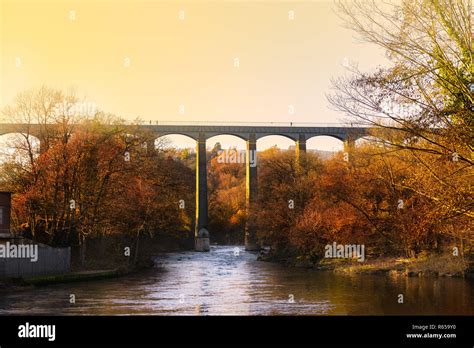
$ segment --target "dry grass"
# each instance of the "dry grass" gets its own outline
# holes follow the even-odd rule
[[[449,255],[432,255],[422,259],[416,261],[412,263],[407,264],[407,271],[417,274],[421,273],[422,275],[432,273],[436,273],[440,276],[462,276],[468,268],[468,262],[461,257],[456,257]]]
[[[332,267],[336,272],[349,273],[366,273],[371,274],[382,273],[386,273],[390,272],[408,276],[453,276],[462,277],[469,268],[468,262],[461,257],[457,257],[447,254],[445,255],[421,255],[417,258],[390,258],[378,259],[373,261],[369,260],[363,263],[356,262],[349,260],[332,260],[329,262],[325,262],[325,264]]]

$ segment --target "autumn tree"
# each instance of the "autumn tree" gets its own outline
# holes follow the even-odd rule
[[[410,175],[403,180],[392,182],[399,192],[410,191],[432,203],[432,218],[446,222],[445,226],[451,225],[460,218],[464,222],[453,235],[453,227],[440,227],[441,231],[463,244],[466,239],[472,241],[474,236],[468,231],[472,225],[474,203],[472,187],[473,179],[473,102],[474,78],[471,11],[470,2],[466,0],[404,0],[397,2],[360,1],[338,1],[338,9],[347,26],[358,34],[360,39],[383,48],[391,64],[374,72],[361,72],[353,65],[351,77],[335,79],[334,84],[337,92],[329,97],[330,102],[339,110],[345,112],[351,120],[357,120],[360,124],[376,127],[372,133],[389,145],[381,149],[384,153],[394,153],[410,167]]]
[[[87,258],[87,244],[92,240],[103,237],[109,240],[120,238],[134,250],[133,260],[138,261],[141,236],[170,235],[192,230],[190,216],[195,208],[191,195],[193,191],[193,171],[164,155],[164,143],[155,140],[153,134],[143,131],[136,125],[127,124],[115,116],[99,112],[91,116],[78,117],[54,106],[53,101],[61,103],[63,94],[45,88],[20,95],[15,104],[6,109],[5,114],[13,117],[12,121],[20,122],[18,131],[24,139],[17,146],[26,152],[27,161],[11,161],[3,164],[0,173],[4,187],[14,192],[13,213],[17,226],[31,238],[37,241],[52,245],[72,246],[77,251],[78,259],[83,265]],[[38,130],[40,126],[40,141],[47,141],[47,147],[43,146],[39,154],[26,142],[30,137],[32,129]],[[30,118],[17,118],[26,114]],[[44,127],[37,120],[44,120]],[[186,202],[181,207],[180,201]]]

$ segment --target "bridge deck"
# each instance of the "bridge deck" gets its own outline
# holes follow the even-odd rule
[[[188,123],[172,122],[154,122],[159,124],[154,124],[150,122],[149,124],[143,123],[136,125],[127,125],[126,127],[138,126],[139,128],[149,130],[153,132],[158,136],[177,134],[185,135],[197,140],[201,133],[206,139],[217,135],[233,135],[248,141],[250,134],[255,134],[256,139],[270,135],[279,135],[284,136],[296,141],[322,135],[334,137],[343,141],[350,138],[354,140],[368,134],[369,127],[364,127],[356,125],[327,124],[289,123],[231,123],[213,124],[205,122]],[[29,131],[31,135],[39,134],[41,126],[37,124],[27,126],[25,124],[0,124],[0,135],[18,132],[24,132],[29,126]]]

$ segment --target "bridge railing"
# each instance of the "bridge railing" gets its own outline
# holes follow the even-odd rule
[[[297,122],[254,122],[210,121],[166,121],[152,120],[146,121],[140,120],[142,121],[130,121],[130,124],[148,125],[155,126],[202,126],[252,126],[275,127],[367,127],[367,125],[360,124],[355,122],[351,123],[350,122],[344,123],[319,123]]]
[[[171,121],[149,120],[122,120],[123,124],[129,125],[152,126],[241,126],[256,127],[260,126],[265,127],[349,127],[353,128],[366,127],[371,127],[371,125],[363,124],[355,122],[326,123],[308,122],[255,122],[211,121]],[[0,130],[3,125],[11,126],[15,124],[4,123],[0,123]]]

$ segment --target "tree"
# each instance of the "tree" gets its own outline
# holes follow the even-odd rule
[[[378,127],[374,134],[388,144],[380,152],[394,152],[411,167],[411,174],[404,180],[392,182],[400,190],[408,190],[429,201],[434,205],[431,211],[438,211],[437,218],[447,220],[463,216],[472,222],[474,203],[472,186],[473,178],[474,120],[473,99],[474,75],[471,18],[471,9],[468,0],[403,0],[398,2],[356,1],[338,1],[338,9],[347,26],[356,32],[362,40],[377,45],[385,50],[392,66],[380,69],[373,73],[363,73],[353,66],[351,78],[341,78],[333,81],[337,92],[328,99],[339,110],[363,124]],[[474,238],[461,228],[457,238]]]

